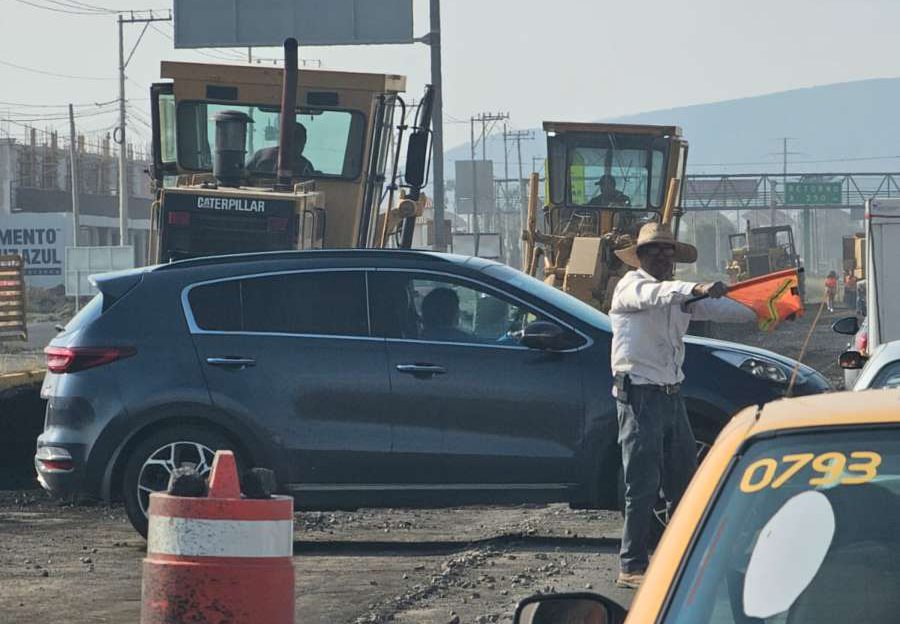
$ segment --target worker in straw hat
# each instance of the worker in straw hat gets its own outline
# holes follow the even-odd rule
[[[614,289],[610,312],[613,334],[611,355],[625,485],[625,519],[620,555],[620,572],[616,582],[621,586],[635,588],[642,582],[647,565],[653,508],[661,489],[670,513],[678,503],[696,468],[696,445],[679,387],[683,379],[684,338],[691,320],[711,320],[729,322],[752,322],[756,316],[749,308],[724,297],[728,288],[723,282],[693,283],[673,279],[675,262],[692,263],[697,259],[696,247],[676,241],[668,226],[650,222],[640,229],[636,244],[615,252],[623,262],[636,269],[625,274]],[[688,304],[689,299],[701,296],[705,299]]]

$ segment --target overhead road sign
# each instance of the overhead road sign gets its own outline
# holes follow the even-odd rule
[[[809,206],[842,204],[842,182],[786,182],[785,187],[785,205],[800,205]]]
[[[413,44],[413,0],[174,0],[174,18],[175,48],[281,46],[288,37],[296,38],[301,46],[379,44]]]

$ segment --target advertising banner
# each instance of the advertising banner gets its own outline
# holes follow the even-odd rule
[[[27,285],[48,288],[64,284],[64,270],[65,248],[72,244],[72,216],[64,214],[11,214],[0,217],[0,255],[12,254],[22,256],[24,263],[24,277]]]

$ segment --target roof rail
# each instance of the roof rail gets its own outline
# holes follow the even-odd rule
[[[156,266],[153,271],[204,266],[230,264],[238,262],[287,260],[307,257],[333,258],[406,256],[422,260],[437,262],[449,262],[450,260],[441,254],[425,250],[389,249],[322,249],[318,250],[295,250],[240,253],[224,255],[205,256],[174,261],[169,263]]]

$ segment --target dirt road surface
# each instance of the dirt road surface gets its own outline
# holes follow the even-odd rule
[[[357,512],[299,513],[295,516],[296,613],[298,622],[380,622],[429,623],[510,621],[517,601],[538,591],[599,591],[627,605],[633,593],[613,586],[620,521],[617,513],[570,510],[563,505],[532,507],[496,508],[485,507],[443,510],[366,510]],[[48,500],[42,493],[34,491],[0,492],[0,623],[63,621],[72,624],[138,622],[140,611],[141,562],[146,543],[133,532],[120,506],[70,507]]]

